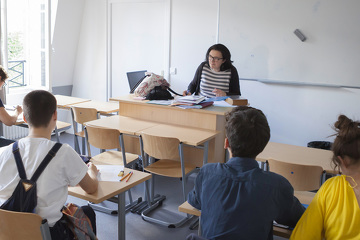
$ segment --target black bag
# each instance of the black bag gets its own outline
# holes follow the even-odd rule
[[[145,99],[148,100],[166,100],[173,99],[172,95],[170,93],[167,89],[167,87],[163,86],[155,86],[148,94]]]
[[[170,88],[166,86],[155,86],[149,93],[146,97],[145,99],[148,100],[165,100],[174,99],[170,92],[171,92],[177,95],[181,96],[181,95],[175,92]]]
[[[28,180],[26,174],[20,153],[18,146],[18,142],[13,143],[13,152],[19,174],[20,178],[21,178],[12,195],[7,201],[2,204],[0,208],[5,210],[21,212],[30,212],[34,213],[35,209],[37,205],[37,199],[36,182],[38,178],[51,160],[56,154],[62,145],[61,143],[56,143],[48,153],[43,160],[33,175],[30,180]]]

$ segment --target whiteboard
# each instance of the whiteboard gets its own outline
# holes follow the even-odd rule
[[[233,61],[239,72],[240,79],[254,79],[264,81],[304,84],[344,86],[360,87],[360,28],[360,0],[300,0],[296,1],[284,0],[220,0],[219,42],[225,44],[231,52]],[[308,38],[303,43],[294,33],[294,29],[298,29]]]

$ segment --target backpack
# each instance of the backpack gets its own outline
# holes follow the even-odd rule
[[[48,164],[55,155],[62,145],[61,143],[56,143],[48,153],[38,167],[34,173],[30,180],[28,180],[26,174],[20,153],[18,146],[18,142],[13,143],[13,152],[19,174],[20,178],[21,178],[12,195],[7,201],[2,204],[0,208],[5,210],[21,212],[27,212],[34,213],[37,205],[37,197],[36,182],[39,177]]]

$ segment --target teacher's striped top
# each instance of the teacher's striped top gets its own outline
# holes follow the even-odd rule
[[[225,92],[229,92],[229,86],[231,75],[231,70],[229,69],[224,71],[216,72],[210,69],[209,65],[205,64],[202,71],[200,85],[200,94],[203,96],[211,98],[211,97],[215,97],[215,95],[212,91],[216,88],[221,90]]]

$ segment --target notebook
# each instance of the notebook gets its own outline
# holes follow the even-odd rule
[[[146,70],[141,71],[127,72],[127,76],[130,89],[130,93],[133,93],[136,88],[141,82],[145,77]]]

